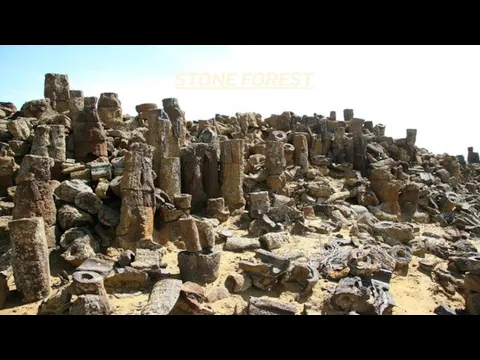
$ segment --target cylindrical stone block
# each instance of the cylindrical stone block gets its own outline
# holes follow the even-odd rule
[[[307,137],[303,134],[295,133],[293,140],[293,144],[295,148],[295,154],[294,152],[295,162],[295,166],[300,166],[303,171],[307,171],[309,167],[308,156],[308,146]]]
[[[191,203],[192,195],[188,194],[179,194],[181,195],[175,196],[174,200],[174,204],[177,209],[181,209],[183,210],[190,209],[191,207]]]
[[[243,139],[235,139],[221,142],[220,144],[221,150],[221,167],[222,181],[221,192],[226,204],[229,208],[234,209],[244,205],[245,201],[243,191],[243,180],[244,158],[243,160],[244,143]]]
[[[107,295],[103,282],[103,277],[99,274],[95,272],[87,271],[78,271],[73,274],[73,282],[76,295]]]
[[[165,158],[161,158],[160,163],[159,172],[157,172],[158,186],[161,189],[166,192],[171,199],[175,198],[175,196],[181,193],[181,162],[179,157],[169,157]]]
[[[347,121],[352,120],[354,116],[354,114],[353,109],[344,109],[343,113],[344,115],[344,120]]]
[[[269,175],[280,175],[283,171],[286,165],[284,150],[284,143],[277,141],[268,141],[266,144],[266,168]]]
[[[181,277],[184,282],[190,281],[200,283],[210,283],[215,281],[219,275],[219,268],[221,256],[221,252],[217,250],[207,254],[191,253],[184,251],[178,253],[178,264]]]
[[[178,228],[179,233],[178,235],[180,240],[184,242],[186,251],[191,252],[200,252],[202,249],[200,241],[200,237],[195,219],[191,217],[178,220],[179,225]]]
[[[47,241],[45,233],[45,226],[43,218],[38,217],[26,219],[12,220],[9,224],[10,235],[12,250],[11,260],[15,282],[17,289],[22,295],[25,303],[35,302],[48,297],[51,291],[50,270]]]

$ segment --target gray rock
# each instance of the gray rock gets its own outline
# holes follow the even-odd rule
[[[180,292],[182,284],[182,281],[177,279],[162,279],[155,284],[150,295],[148,302],[146,306],[142,312],[143,315],[168,315],[172,310],[175,306],[180,296]]]
[[[234,237],[230,237],[232,238],[228,238],[224,246],[223,250],[232,251],[236,251],[241,252],[243,251],[259,249],[260,247],[260,242],[258,239],[252,238]]]

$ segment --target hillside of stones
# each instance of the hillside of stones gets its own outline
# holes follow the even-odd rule
[[[0,104],[0,313],[95,315],[126,314],[164,315],[169,314],[307,315],[314,314],[386,315],[399,313],[394,294],[403,297],[399,283],[405,279],[419,280],[409,292],[439,299],[425,311],[441,315],[480,314],[480,255],[476,238],[480,236],[479,157],[469,146],[468,156],[436,155],[416,146],[416,129],[406,129],[406,138],[394,139],[386,134],[386,126],[355,117],[352,109],[344,109],[341,121],[333,110],[329,115],[299,116],[289,111],[263,119],[258,113],[217,114],[209,120],[188,121],[176,98],[165,98],[161,103],[136,105],[137,116],[124,115],[117,93],[103,93],[97,98],[71,89],[67,74],[45,74],[44,99],[28,101],[19,108],[7,101]]]

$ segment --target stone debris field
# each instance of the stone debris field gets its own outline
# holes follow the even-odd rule
[[[406,138],[394,139],[386,134],[386,126],[355,117],[352,109],[344,109],[342,121],[333,110],[329,115],[299,116],[289,111],[263,119],[258,113],[217,114],[209,120],[187,120],[177,98],[163,98],[161,106],[150,102],[136,106],[137,116],[124,115],[117,93],[103,93],[97,98],[72,89],[67,75],[45,74],[44,99],[26,102],[19,111],[13,103],[0,102],[0,314],[79,315],[139,314],[146,315],[396,315],[409,314],[480,315],[480,158],[471,146],[467,157],[432,153],[416,146],[416,129],[406,129]]]

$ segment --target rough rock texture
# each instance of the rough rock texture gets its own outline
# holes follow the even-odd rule
[[[175,306],[180,295],[180,291],[182,284],[182,280],[172,279],[164,279],[159,281],[155,284],[149,297],[148,303],[142,312],[143,315],[168,315],[172,310]]]
[[[234,140],[227,140],[220,143],[221,152],[221,156],[220,160],[221,164],[221,193],[227,207],[232,211],[245,205],[245,201],[242,184],[244,166],[243,155],[244,141],[240,139]]]
[[[122,249],[128,249],[135,251],[137,242],[141,240],[153,241],[153,220],[155,204],[155,193],[153,181],[153,175],[152,162],[153,148],[147,144],[136,143],[131,146],[131,150],[125,154],[125,172],[121,181],[122,203],[120,222],[116,229],[117,236],[116,240]]]
[[[22,295],[24,302],[28,303],[37,301],[48,297],[51,291],[50,274],[50,267],[48,255],[48,248],[45,233],[45,224],[42,218],[38,217],[33,218],[13,220],[9,223],[10,236],[12,248],[12,262],[13,272],[17,289]]]
[[[102,124],[99,117],[96,109],[85,105],[85,107],[78,115],[76,119],[72,124],[73,128],[75,159],[81,160],[88,159],[93,160],[99,157],[108,157],[107,148],[107,138]]]

